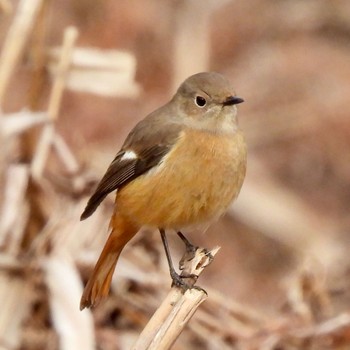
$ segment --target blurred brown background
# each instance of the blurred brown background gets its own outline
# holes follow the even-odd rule
[[[21,249],[9,250],[11,238],[3,236],[0,242],[1,254],[18,262],[30,261],[30,272],[16,265],[30,291],[26,309],[19,321],[16,336],[11,340],[5,319],[0,327],[0,345],[5,349],[71,349],[59,325],[62,320],[75,318],[82,284],[72,285],[72,307],[65,316],[55,316],[59,302],[50,300],[52,284],[45,275],[53,257],[59,261],[72,261],[85,282],[105,239],[113,197],[99,211],[98,218],[78,224],[80,214],[95,181],[101,177],[134,124],[170,98],[178,85],[189,75],[204,70],[218,71],[228,77],[245,103],[239,106],[239,122],[246,135],[249,151],[247,178],[240,197],[228,214],[205,233],[188,233],[193,242],[209,248],[218,245],[222,247],[214,262],[200,278],[200,283],[209,293],[208,305],[213,291],[216,302],[205,311],[214,320],[210,326],[196,315],[173,349],[346,349],[350,348],[349,286],[350,122],[349,110],[350,74],[350,2],[345,0],[260,0],[204,1],[62,0],[42,2],[8,86],[1,106],[4,118],[24,108],[43,111],[47,110],[53,77],[48,68],[54,61],[50,48],[61,46],[65,27],[73,25],[80,31],[75,47],[96,49],[107,58],[109,50],[126,51],[129,64],[118,73],[110,67],[111,79],[106,84],[118,85],[125,93],[89,93],[67,85],[59,109],[56,131],[67,142],[80,167],[74,174],[63,170],[54,153],[49,156],[39,193],[30,190],[23,197],[31,213],[41,212],[40,224],[34,225],[30,214],[21,232]],[[95,333],[88,337],[97,349],[126,349],[130,347],[168,289],[170,283],[157,232],[140,234],[125,252],[115,275],[115,286],[110,300],[94,311],[82,316]],[[2,171],[4,188],[9,187],[6,177],[12,164],[30,164],[40,132],[38,128],[4,141],[8,145]],[[16,15],[18,1],[1,0],[0,5],[0,42],[2,46]],[[341,315],[344,323],[320,334],[325,321],[337,321]],[[179,257],[183,248],[174,236],[170,242]],[[83,67],[76,63],[76,70],[97,71],[90,63]],[[99,75],[84,84],[98,86]],[[29,230],[40,243],[33,248]],[[79,190],[75,187],[77,177],[85,184]],[[55,244],[59,246],[59,254],[53,253]],[[0,293],[7,294],[4,281]],[[6,263],[2,273],[10,274]],[[69,297],[69,283],[63,288]],[[43,202],[36,205],[33,196]],[[122,78],[125,68],[127,79]]]

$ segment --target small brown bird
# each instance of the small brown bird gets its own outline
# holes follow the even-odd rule
[[[81,216],[82,221],[91,215],[110,192],[117,190],[114,211],[110,223],[110,234],[81,298],[80,310],[95,305],[104,297],[108,295],[112,278],[119,255],[126,244],[142,227],[159,228],[169,261],[165,234],[165,230],[182,230],[209,223],[223,215],[230,204],[239,194],[246,172],[246,147],[243,135],[237,125],[237,109],[235,105],[241,103],[243,99],[236,97],[228,80],[218,73],[206,72],[193,75],[183,82],[174,96],[167,104],[150,114],[136,125],[130,133],[95,190]],[[181,278],[176,274],[170,259],[169,264],[173,282],[181,284]]]

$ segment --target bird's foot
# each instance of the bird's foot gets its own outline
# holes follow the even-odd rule
[[[170,272],[170,273],[172,280],[172,286],[175,286],[179,288],[184,292],[185,292],[190,289],[195,289],[203,292],[206,294],[208,293],[202,288],[198,286],[195,286],[194,284],[198,278],[198,276],[193,274],[194,275],[180,275],[174,270]],[[189,279],[189,283],[184,280]]]

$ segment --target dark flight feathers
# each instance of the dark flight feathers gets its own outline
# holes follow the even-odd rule
[[[169,145],[156,145],[142,151],[136,159],[129,159],[121,160],[126,151],[122,150],[120,151],[110,165],[94,193],[89,200],[85,209],[80,218],[82,221],[90,216],[91,216],[100,204],[109,193],[117,189],[143,174],[160,162],[163,157],[168,151],[170,147]]]

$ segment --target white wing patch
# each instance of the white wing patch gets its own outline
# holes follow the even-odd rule
[[[133,151],[126,151],[120,160],[122,161],[125,160],[129,160],[136,159],[138,158],[137,154]]]

